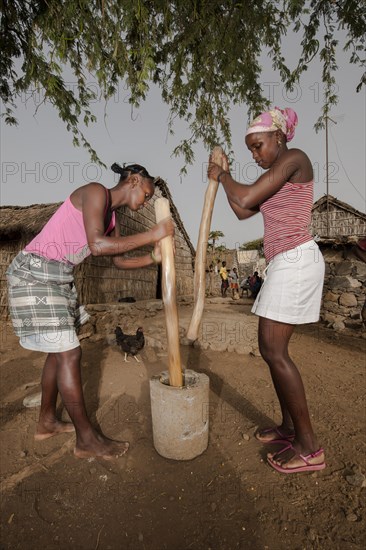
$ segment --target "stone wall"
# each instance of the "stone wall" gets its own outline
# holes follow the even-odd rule
[[[361,261],[354,255],[350,249],[342,248],[321,247],[326,264],[323,299],[321,314],[321,320],[325,322],[327,326],[337,331],[348,331],[355,335],[365,336],[365,324],[362,318],[362,309],[365,303],[366,293],[366,263]]]
[[[162,300],[144,300],[133,303],[103,304],[87,304],[86,309],[90,317],[88,321],[79,328],[78,335],[79,340],[90,339],[91,342],[97,342],[105,339],[110,343],[115,343],[115,329],[118,324],[126,334],[134,334],[138,326],[143,326],[148,333],[148,328],[151,324],[151,319],[163,310],[163,304]],[[161,328],[155,336],[149,336],[145,335],[146,344],[157,349],[166,349],[166,328],[163,320]],[[181,297],[179,301],[180,306],[188,305],[192,307],[192,296]],[[184,335],[182,330],[180,330],[180,336]]]

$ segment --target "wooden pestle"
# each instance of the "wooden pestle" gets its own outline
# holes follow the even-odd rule
[[[183,386],[183,378],[182,374],[179,335],[179,327],[177,306],[176,299],[176,279],[174,255],[173,237],[167,236],[161,240],[162,266],[162,295],[163,299],[167,334],[168,356],[169,380],[170,386],[174,386],[179,387]],[[155,201],[155,207],[156,221],[158,222],[166,218],[171,216],[170,212],[169,201],[164,198],[160,198]]]
[[[194,307],[192,316],[187,333],[187,338],[192,341],[197,339],[204,307],[206,284],[206,264],[208,237],[211,225],[212,214],[218,187],[218,183],[215,179],[210,179],[208,185],[205,195],[204,204],[201,220],[195,262],[194,285]],[[212,152],[212,161],[222,166],[222,147],[216,146]]]

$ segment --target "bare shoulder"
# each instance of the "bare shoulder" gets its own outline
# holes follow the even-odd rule
[[[91,182],[87,184],[82,186],[77,189],[70,195],[70,199],[73,205],[80,210],[82,210],[84,205],[88,203],[96,203],[100,202],[104,207],[105,197],[105,187],[101,184],[97,182]]]
[[[309,158],[305,152],[300,149],[294,148],[288,150],[282,155],[281,160],[284,166],[286,166],[287,177],[287,181],[295,183],[307,183],[313,179],[313,170],[311,162]]]
[[[297,157],[306,159],[309,161],[310,161],[309,157],[307,155],[303,150],[296,148],[292,148],[288,150],[288,153],[290,153],[294,156],[298,156]]]
[[[306,160],[310,162],[309,158],[303,150],[296,148],[291,148],[284,152],[281,158],[288,160],[297,160],[301,162]]]

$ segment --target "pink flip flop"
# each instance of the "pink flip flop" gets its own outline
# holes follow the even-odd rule
[[[290,449],[294,449],[294,448],[291,442],[287,441],[283,441],[281,442],[285,445],[284,446],[274,453],[270,459],[271,460],[277,459],[277,457],[286,451]],[[268,460],[268,457],[267,458]]]
[[[295,453],[293,457],[301,458],[305,465],[292,468],[284,468],[273,461],[273,458],[268,457],[267,460],[268,464],[277,471],[284,474],[299,473],[309,471],[316,471],[323,470],[326,466],[325,462],[317,464],[313,464],[309,463],[309,459],[314,458],[318,456],[324,452],[322,448],[315,452],[305,456],[301,454]],[[274,457],[288,449],[284,448],[280,452],[275,454]]]
[[[255,438],[260,442],[263,444],[274,444],[286,442],[293,441],[295,437],[295,434],[287,435],[283,434],[278,426],[265,429],[261,430],[261,434],[264,434],[272,432],[276,433],[279,437],[275,439],[267,441],[264,441],[258,438],[256,434],[255,433]]]

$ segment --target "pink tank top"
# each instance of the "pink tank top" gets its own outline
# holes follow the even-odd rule
[[[266,260],[269,261],[277,254],[290,250],[312,239],[309,227],[311,220],[311,212],[313,204],[313,181],[299,184],[289,182],[285,183],[279,191],[260,205],[260,210],[264,219],[264,252]]]
[[[82,262],[85,258],[91,254],[88,244],[84,225],[82,212],[73,206],[69,196],[46,224],[40,233],[25,247],[25,251],[33,253],[51,260],[68,263],[76,265]],[[108,235],[115,226],[115,212],[113,212],[109,223],[109,225],[104,234]],[[109,196],[108,189],[106,189],[107,199],[105,214],[109,205]]]

